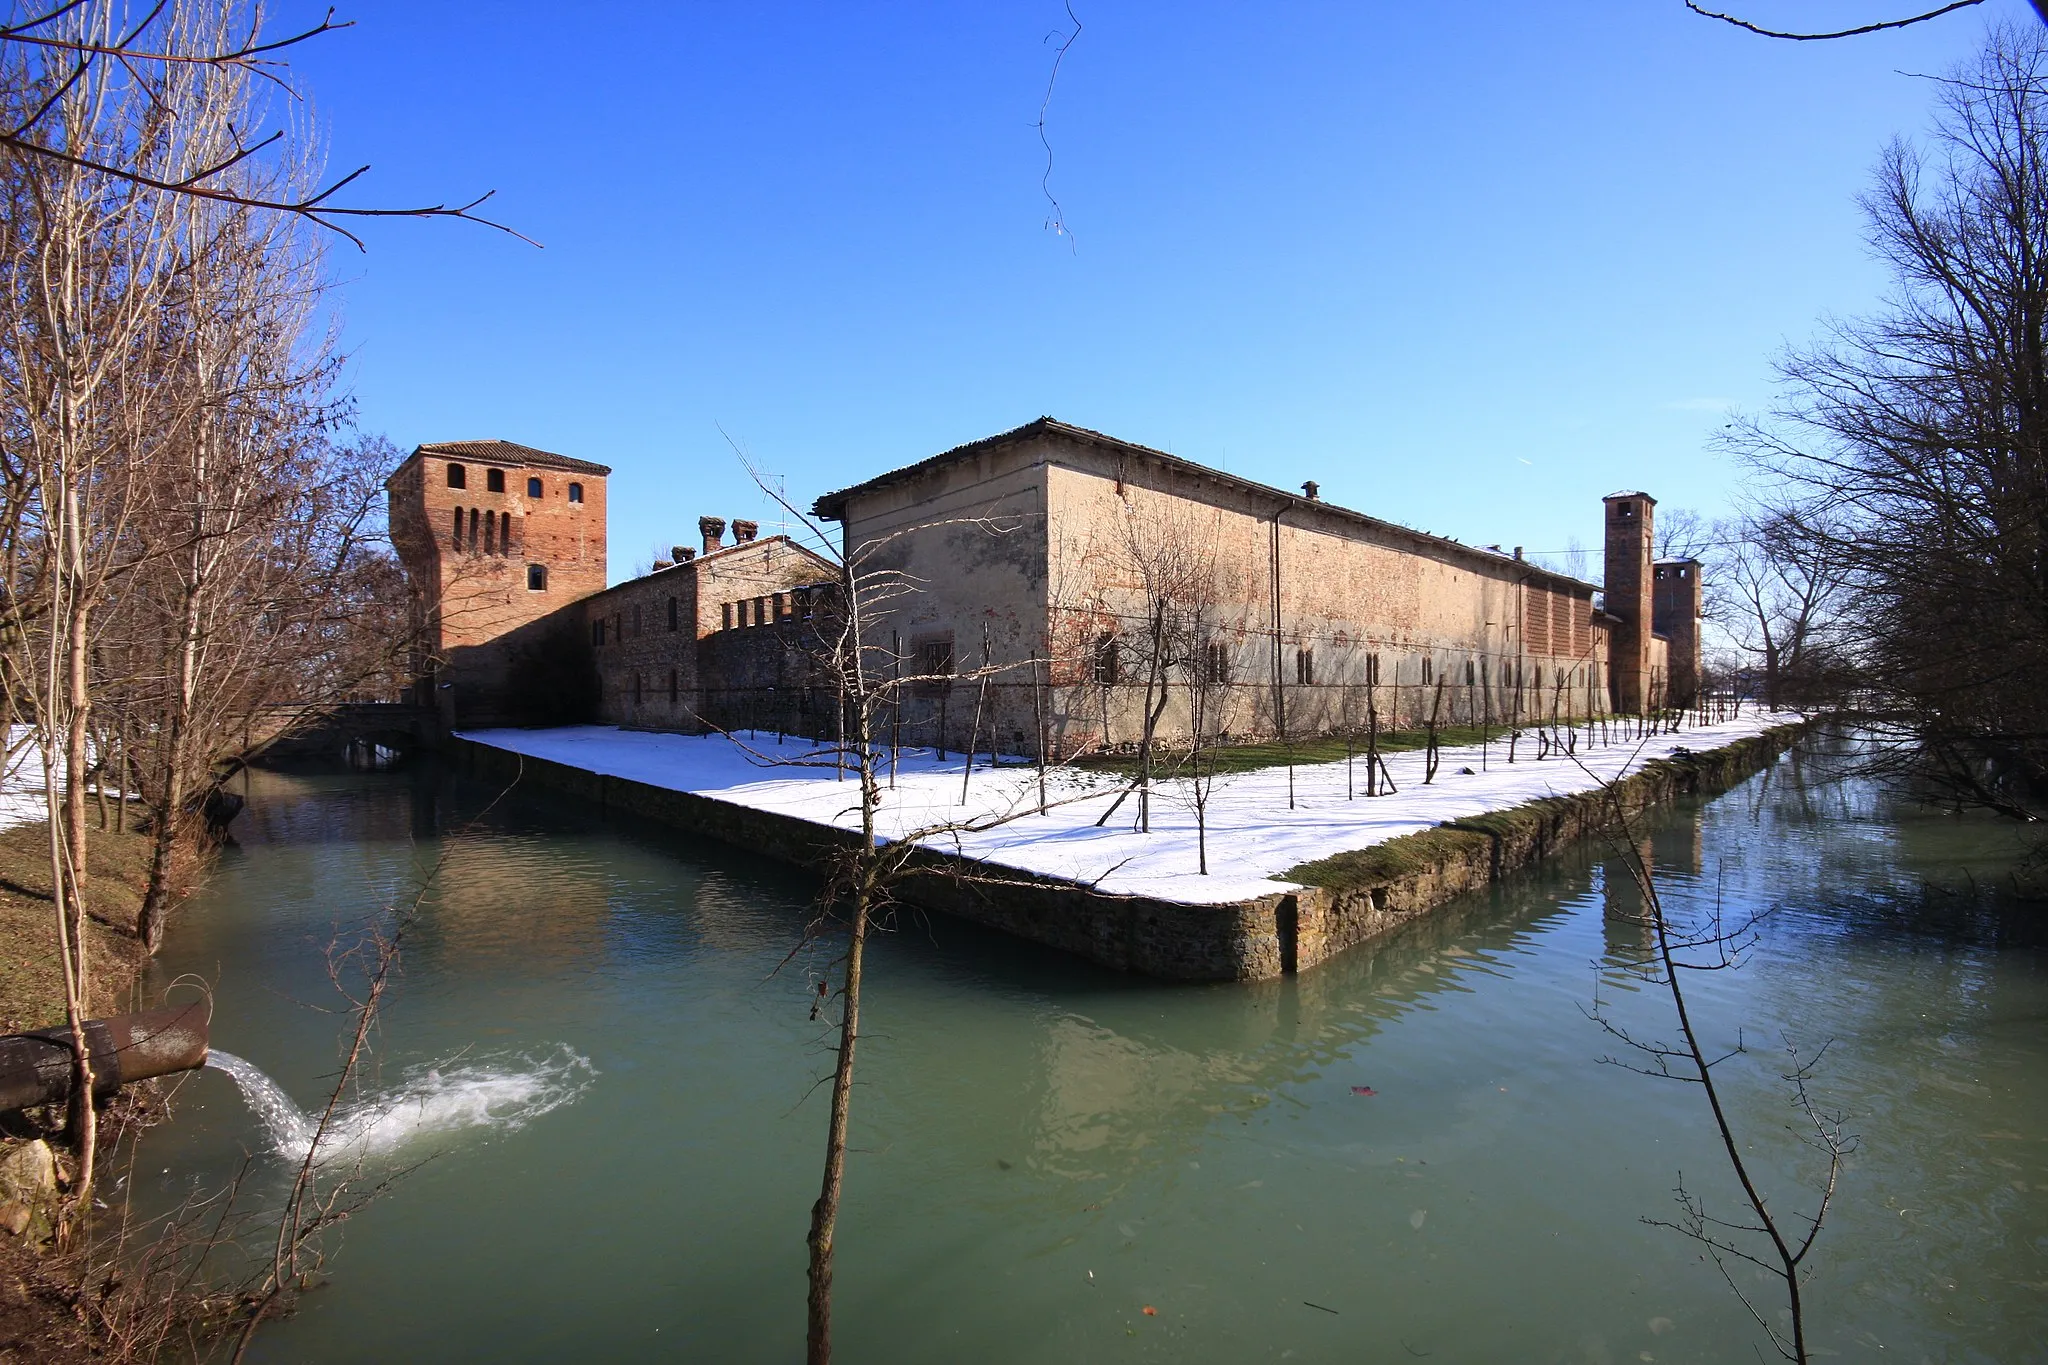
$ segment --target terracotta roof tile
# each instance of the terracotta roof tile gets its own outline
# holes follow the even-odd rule
[[[543,468],[608,476],[611,467],[549,452],[503,440],[470,440],[421,444],[414,454],[426,454],[514,466]]]

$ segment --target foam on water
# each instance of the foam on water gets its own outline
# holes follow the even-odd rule
[[[384,1155],[422,1137],[474,1128],[512,1129],[577,1099],[597,1075],[589,1059],[560,1044],[548,1053],[479,1060],[460,1066],[414,1068],[395,1089],[345,1102],[336,1109],[319,1141],[319,1161]],[[304,1113],[270,1077],[245,1059],[213,1048],[206,1064],[231,1076],[265,1129],[275,1153],[295,1161],[303,1160],[313,1147],[319,1115]]]

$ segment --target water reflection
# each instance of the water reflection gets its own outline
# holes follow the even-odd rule
[[[1716,1169],[1694,1094],[1597,1064],[1608,1043],[1582,1013],[1597,988],[1623,1019],[1655,1029],[1669,1005],[1617,969],[1644,950],[1636,890],[1617,851],[1591,845],[1296,979],[1190,989],[1124,977],[957,921],[911,916],[875,944],[842,1249],[841,1354],[852,1361],[1400,1359],[1390,1341],[1446,1359],[1718,1360],[1747,1352],[1743,1312],[1686,1245],[1638,1222],[1665,1211],[1674,1175]],[[381,775],[253,777],[239,843],[188,911],[163,965],[219,978],[216,1036],[309,1104],[334,1064],[334,1021],[295,1002],[327,999],[323,947],[337,927],[405,905],[435,866],[371,1074],[400,1078],[449,1057],[565,1046],[591,1058],[598,1079],[575,1103],[512,1132],[457,1143],[352,1228],[332,1285],[259,1347],[279,1361],[393,1357],[787,1359],[801,1340],[803,1218],[814,1189],[827,1037],[807,1009],[835,945],[794,953],[812,912],[808,879],[773,864],[526,790],[504,794],[416,768]],[[1835,1043],[1825,1083],[1867,1136],[1813,1290],[1828,1350],[2018,1358],[2039,1318],[2038,1230],[2048,1224],[2048,1101],[2035,1083],[2048,1048],[2048,989],[2037,937],[1988,874],[2011,849],[1986,825],[1893,809],[1865,784],[1817,788],[1797,754],[1764,777],[1640,831],[1666,894],[1685,912],[1776,910],[1743,971],[1702,978],[1697,1003],[1710,1029]],[[224,1079],[190,1085],[176,1122],[149,1139],[168,1194],[224,1179],[259,1136]],[[1767,1176],[1789,1183],[1803,1171],[1763,1049],[1730,1074]]]

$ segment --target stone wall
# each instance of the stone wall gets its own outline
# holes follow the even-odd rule
[[[905,703],[905,739],[960,750],[972,740],[1014,752],[1036,752],[1041,711],[1055,755],[1132,742],[1142,730],[1147,676],[1165,678],[1167,699],[1159,730],[1169,741],[1193,733],[1195,706],[1204,708],[1203,733],[1248,737],[1364,728],[1374,713],[1382,725],[1419,725],[1435,710],[1445,723],[1499,723],[1606,709],[1605,631],[1594,628],[1591,586],[1504,554],[1461,545],[1056,423],[1042,422],[820,502],[820,510],[842,519],[846,551],[870,574],[898,574],[916,590],[878,608],[866,634],[872,648],[896,647],[908,674],[949,670],[959,681],[920,687]],[[1181,593],[1179,631],[1163,671],[1150,668],[1153,585],[1167,577],[1198,585]],[[969,680],[983,666],[984,648],[993,676]]]
[[[1115,896],[930,850],[921,850],[895,893],[905,903],[952,914],[1122,970],[1177,981],[1259,980],[1304,970],[1613,825],[1617,799],[1598,793],[1545,800],[1294,869],[1288,879],[1310,882],[1301,890],[1219,905],[1188,905],[1141,896]],[[643,816],[780,861],[819,869],[858,846],[858,834],[689,793],[681,793],[457,740],[452,751],[465,769],[497,781],[521,775],[586,803]],[[1709,753],[1652,762],[1619,785],[1619,809],[1630,817],[1681,794],[1712,791],[1763,767],[1792,743],[1803,727],[1790,725]]]

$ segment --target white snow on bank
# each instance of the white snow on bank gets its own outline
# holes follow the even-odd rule
[[[30,727],[17,724],[6,731],[4,755],[0,755],[0,830],[47,819],[46,782],[41,747],[34,742]],[[64,780],[64,756],[59,751],[56,761],[56,781],[61,785]]]
[[[1003,866],[1183,903],[1221,903],[1294,888],[1279,875],[1293,866],[1546,796],[1579,793],[1678,749],[1711,750],[1800,718],[1794,714],[1757,712],[1715,725],[1589,748],[1581,735],[1577,761],[1560,756],[1534,761],[1535,742],[1525,735],[1510,765],[1507,742],[1445,749],[1434,784],[1423,785],[1424,756],[1420,751],[1387,756],[1397,794],[1366,798],[1364,759],[1356,760],[1352,799],[1347,799],[1344,761],[1296,767],[1291,802],[1285,768],[1217,777],[1207,806],[1209,875],[1198,873],[1196,817],[1187,783],[1167,779],[1154,788],[1150,834],[1134,832],[1138,800],[1131,796],[1102,829],[1094,826],[1127,779],[1107,774],[1054,769],[1048,792],[1056,807],[980,830],[940,833],[925,842]],[[771,733],[693,736],[583,726],[541,730],[466,731],[464,739],[590,771],[841,827],[859,828],[857,787],[851,775],[838,779],[829,754],[794,736],[781,742]],[[954,821],[991,822],[1038,806],[1036,768],[977,764],[962,804],[962,761],[956,756],[941,764],[930,750],[904,750],[878,818],[878,832],[889,839]]]

